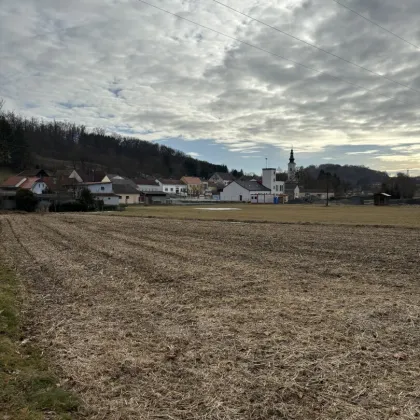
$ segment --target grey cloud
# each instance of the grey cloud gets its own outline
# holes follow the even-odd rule
[[[67,118],[91,127],[98,125],[123,126],[147,139],[181,137],[191,140],[210,137],[218,143],[235,144],[232,148],[238,152],[266,144],[286,148],[292,143],[306,151],[319,151],[329,146],[344,145],[418,144],[420,140],[420,123],[417,116],[420,95],[354,67],[236,14],[210,1],[155,0],[155,4],[235,37],[324,72],[320,74],[187,23],[135,1],[89,0],[66,3],[49,0],[3,0],[0,18],[0,81],[7,106],[30,116]],[[325,0],[275,1],[267,5],[256,0],[225,0],[228,4],[336,54],[420,90],[419,61],[418,51],[332,2]],[[406,0],[403,7],[392,0],[346,0],[346,4],[413,42],[420,43],[417,21],[420,11],[418,0]],[[337,80],[333,75],[373,90],[369,92]]]

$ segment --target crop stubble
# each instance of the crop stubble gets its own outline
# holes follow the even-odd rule
[[[27,285],[27,315],[33,337],[48,353],[63,381],[84,399],[87,417],[93,419],[379,419],[416,419],[420,414],[420,320],[419,229],[256,224],[101,217],[93,215],[61,215],[29,216],[1,215],[1,244],[8,259],[16,265]]]

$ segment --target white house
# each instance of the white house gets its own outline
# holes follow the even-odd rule
[[[217,184],[222,184],[225,186],[229,185],[235,178],[230,173],[226,173],[216,172],[209,178],[209,182],[211,182]]]
[[[79,192],[81,188],[86,188],[91,191],[95,199],[102,200],[105,206],[118,206],[120,202],[119,196],[113,192],[112,182],[87,182],[78,184]]]
[[[276,176],[276,169],[272,168],[264,168],[262,171],[262,185],[269,189],[272,194],[284,194],[285,190],[285,182],[283,181],[277,181]]]
[[[220,199],[224,201],[252,202],[251,199],[255,199],[254,196],[265,195],[271,195],[271,190],[260,184],[256,181],[243,181],[237,180],[232,182],[224,188],[220,195]]]
[[[39,195],[43,193],[43,191],[47,189],[47,185],[43,178],[35,177],[29,177],[17,175],[18,176],[13,176],[8,179],[0,186],[10,188],[19,188],[29,190],[35,194]]]
[[[179,180],[165,179],[158,179],[155,181],[159,184],[160,190],[166,193],[170,194],[174,194],[184,196],[188,195],[187,194],[187,187],[184,183]]]

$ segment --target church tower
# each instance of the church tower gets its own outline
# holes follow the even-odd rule
[[[290,157],[288,165],[288,181],[296,181],[296,165],[294,156],[293,147],[291,150]]]

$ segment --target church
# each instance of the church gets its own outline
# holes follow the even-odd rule
[[[296,175],[296,165],[293,148],[292,147],[290,155],[288,166],[287,177],[287,181],[282,181],[278,179],[280,174],[278,174],[275,168],[264,168],[262,171],[262,185],[271,191],[272,195],[287,195],[289,200],[291,200],[299,198],[300,189],[299,188]]]
[[[285,202],[299,198],[300,189],[297,182],[296,171],[296,166],[293,149],[291,151],[288,165],[287,180],[284,182],[284,174],[280,173],[274,168],[264,168],[262,171],[262,178],[261,182],[254,179],[248,181],[240,180],[236,180],[226,185],[220,195],[221,201],[232,201],[258,203],[273,203],[275,197],[280,197],[287,198],[281,202]]]

